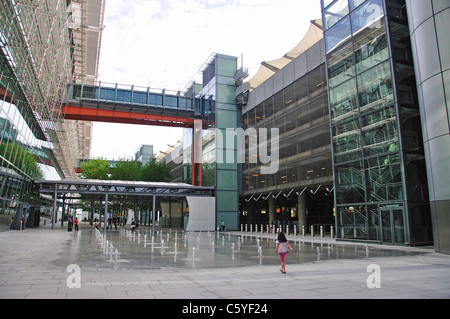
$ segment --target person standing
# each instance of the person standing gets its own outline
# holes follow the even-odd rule
[[[75,231],[79,232],[77,231],[79,231],[78,225],[78,221],[79,222],[77,217],[75,217],[74,224]]]
[[[287,238],[283,232],[279,232],[277,240],[277,247],[276,245],[275,253],[279,253],[281,260],[281,267],[280,272],[284,274],[286,274],[285,263],[285,258],[289,251],[293,252],[293,249],[288,242]]]

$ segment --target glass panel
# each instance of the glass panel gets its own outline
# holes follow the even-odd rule
[[[114,101],[115,99],[115,89],[110,89],[100,88],[100,98],[101,100]]]
[[[235,93],[236,89],[235,86],[225,85],[221,84],[217,84],[217,102],[235,104]]]
[[[404,244],[405,242],[404,221],[403,214],[403,210],[393,210],[394,238],[394,243],[400,244]]]
[[[368,213],[368,239],[371,240],[380,240],[380,236],[379,223],[380,219],[378,205],[368,205],[367,209]]]
[[[150,94],[149,97],[149,105],[155,105],[162,106],[162,95],[156,94]]]
[[[393,155],[381,156],[367,160],[367,184],[368,201],[378,201],[401,200],[403,199],[402,188],[402,183],[400,161],[400,156],[398,153]]]
[[[164,98],[164,105],[168,107],[178,107],[178,98],[175,96],[170,96],[166,95]]]
[[[392,224],[391,217],[391,212],[388,210],[384,210],[382,211],[381,212],[381,219],[382,235],[382,239],[383,243],[392,243],[392,227],[391,222]]]
[[[336,203],[355,203],[364,202],[365,200],[364,174],[363,174],[361,162],[360,161],[340,166],[336,166],[335,170],[336,182]]]
[[[131,91],[117,90],[117,101],[120,102],[126,102],[130,103],[131,101]]]
[[[180,98],[180,104],[179,108],[182,109],[191,109],[192,107],[192,103],[191,99],[187,98]]]
[[[353,33],[355,33],[364,27],[368,25],[368,28],[380,28],[380,18],[384,16],[384,12],[382,0],[369,0],[363,5],[351,14],[352,25],[352,29]]]
[[[365,1],[366,0],[349,0],[350,10],[351,11],[357,7]]]
[[[351,32],[350,21],[349,17],[346,17],[325,33],[325,40],[327,52],[334,50],[338,46],[343,43],[350,38]]]
[[[340,163],[349,161],[361,158],[361,143],[359,129],[359,121],[354,120],[347,123],[338,125],[333,128],[333,143],[335,158],[335,163]]]
[[[357,78],[361,113],[380,108],[394,103],[393,89],[390,66],[389,60],[386,62],[367,71]]]
[[[351,43],[350,43],[344,47],[340,50],[338,50],[328,56],[328,66],[329,86],[332,87],[338,85],[355,76],[353,54],[353,48]]]
[[[228,191],[217,190],[216,195],[217,211],[235,211],[238,207],[238,196],[237,192],[233,191]]]
[[[356,85],[355,80],[350,80],[339,86],[330,90],[330,100],[331,116],[333,123],[337,123],[358,115],[358,112],[356,98]]]
[[[322,0],[322,7],[325,8],[329,6],[334,0]]]
[[[363,117],[363,128],[362,128],[365,145],[366,155],[369,156],[384,153],[398,151],[399,148],[398,133],[395,112],[393,107],[389,107],[378,112],[373,113],[367,116]]]
[[[235,76],[237,68],[237,61],[235,58],[231,59],[224,58],[222,57],[218,57],[217,59],[218,71],[218,75],[233,77]]]
[[[84,86],[83,89],[83,98],[86,99],[97,99],[97,92],[98,88],[96,87],[92,87]]]
[[[277,93],[274,98],[274,113],[276,114],[281,111],[283,111],[284,107],[283,91],[281,91]],[[280,115],[279,113],[278,115]]]
[[[264,123],[265,117],[263,104],[259,104],[255,109],[256,114],[255,115],[255,125],[258,126],[262,125]]]
[[[325,17],[325,28],[326,30],[330,28],[335,25],[335,24],[349,13],[348,2],[348,0],[337,0],[334,4],[329,7],[324,13]]]
[[[133,92],[133,103],[140,104],[147,104],[147,93],[139,92]]]
[[[273,116],[274,111],[273,98],[274,97],[270,97],[269,99],[264,102],[264,109],[266,117],[266,119],[267,119]]]
[[[380,28],[370,28],[364,30],[355,37],[354,41],[355,57],[356,71],[358,74],[388,59],[389,55],[387,43],[386,32],[384,20]]]

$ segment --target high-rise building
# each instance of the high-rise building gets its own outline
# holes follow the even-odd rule
[[[97,77],[104,11],[104,0],[48,0],[40,1],[18,0],[0,0],[0,110],[1,135],[0,148],[0,214],[1,224],[9,227],[11,215],[22,209],[38,203],[38,197],[33,190],[33,180],[41,178],[50,171],[57,173],[61,178],[74,177],[78,158],[88,158],[90,152],[91,124],[87,122],[63,120],[61,105],[66,95],[68,83],[87,81],[94,81]]]
[[[387,244],[425,244],[433,242],[429,201],[429,191],[426,168],[419,97],[417,92],[415,67],[409,25],[410,17],[404,0],[322,0],[328,84],[334,177],[337,236],[344,239],[374,240]]]

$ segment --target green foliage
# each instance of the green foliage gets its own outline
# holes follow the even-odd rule
[[[43,178],[43,174],[40,168],[37,163],[35,156],[29,151],[21,145],[14,142],[7,143],[2,143],[0,146],[0,154],[10,162],[2,161],[2,166],[11,169],[18,170],[36,180]]]
[[[116,163],[115,167],[111,169],[111,174],[110,179],[113,180],[137,181],[139,181],[141,177],[142,167],[141,163],[134,161],[119,161],[121,162],[116,162]]]
[[[158,162],[154,159],[142,166],[142,181],[155,182],[170,182],[172,178],[170,171],[170,167],[164,162]]]
[[[164,162],[158,162],[154,159],[143,166],[139,162],[133,161],[118,161],[111,170],[111,175],[109,176],[110,167],[108,161],[99,159],[95,159],[81,163],[81,177],[85,179],[115,180],[134,181],[161,182],[170,182],[172,178],[170,171],[170,167]]]
[[[108,175],[110,170],[110,165],[108,161],[101,159],[94,159],[89,161],[85,162],[82,163],[80,168],[81,170],[81,177],[84,179],[94,179],[105,180],[109,179]]]

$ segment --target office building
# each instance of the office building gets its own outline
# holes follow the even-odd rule
[[[97,75],[104,10],[104,0],[50,0],[42,1],[0,0],[0,121],[1,125],[0,178],[0,215],[2,230],[8,229],[12,218],[17,213],[26,215],[25,210],[33,206],[39,207],[41,201],[32,181],[40,179],[50,172],[62,178],[76,177],[75,169],[78,159],[90,157],[91,123],[64,120],[60,106],[66,94],[68,82],[95,81]]]
[[[433,242],[429,201],[429,195],[419,99],[417,94],[416,77],[411,41],[406,4],[401,0],[370,0],[366,1],[350,0],[322,0],[329,100],[335,195],[337,238],[380,242],[384,244],[405,244],[410,245],[429,244]]]
[[[270,130],[277,129],[279,137],[279,149],[274,148],[279,154],[279,168],[274,174],[261,174],[261,169],[267,164],[252,159],[253,154],[247,145],[246,161],[242,168],[241,222],[254,229],[263,227],[266,233],[268,225],[280,226],[292,232],[296,226],[299,233],[303,228],[309,233],[312,226],[318,233],[321,225],[328,233],[334,224],[333,209],[333,184],[325,61],[323,36],[321,20],[313,20],[308,32],[296,47],[279,59],[262,63],[260,71],[246,83],[250,89],[247,104],[243,106],[242,126],[245,130],[262,128]]]

